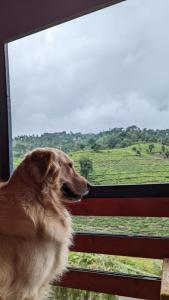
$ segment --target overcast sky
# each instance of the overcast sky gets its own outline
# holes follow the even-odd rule
[[[9,51],[13,131],[13,135],[30,134],[40,134],[44,132],[69,131],[94,132],[115,127],[126,127],[134,124],[141,127],[156,128],[169,128],[169,37],[168,33],[169,23],[169,0],[128,0],[122,3],[91,14],[19,40],[9,44]]]

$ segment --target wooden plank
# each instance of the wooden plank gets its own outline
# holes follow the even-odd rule
[[[161,288],[161,298],[159,299],[164,300],[169,300],[169,259],[167,258],[166,257],[163,261],[162,277]]]
[[[94,270],[76,269],[72,268],[62,279],[62,280],[59,284],[59,286],[72,288],[91,291],[116,295],[132,297],[142,299],[160,300],[160,287],[161,283],[160,278],[156,277],[131,276],[124,274],[118,273],[102,272]],[[57,285],[56,281],[54,284]]]
[[[139,236],[117,235],[108,234],[90,233],[77,233],[74,238],[74,245],[71,250],[78,252],[95,253],[104,254],[124,256],[137,257],[147,258],[162,259],[168,256],[169,250],[169,238],[151,237]]]
[[[125,216],[156,217],[169,217],[169,197],[149,197],[117,198],[90,198],[84,199],[80,202],[76,203],[71,203],[67,204],[68,208],[73,215],[90,216]]]
[[[111,5],[116,4],[126,0],[60,0],[28,0],[2,0],[0,3],[0,34],[1,38],[5,41],[10,41],[15,39],[50,27],[64,22],[75,18],[88,13]]]
[[[107,185],[91,186],[91,188],[87,198],[127,198],[148,197],[169,197],[169,183],[164,183],[156,184],[151,183],[147,184],[129,184]]]

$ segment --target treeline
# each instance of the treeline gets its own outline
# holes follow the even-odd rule
[[[27,152],[37,147],[54,147],[59,148],[66,152],[82,150],[89,149],[96,151],[104,149],[121,148],[133,145],[137,143],[159,143],[163,145],[169,145],[169,129],[161,130],[157,129],[155,130],[146,128],[142,129],[134,125],[126,128],[115,128],[104,131],[97,133],[90,133],[84,134],[79,132],[77,133],[69,132],[68,134],[66,131],[53,133],[45,133],[39,136],[37,135],[26,135],[18,136],[13,139],[13,143],[14,153],[15,157],[19,157],[23,155]]]

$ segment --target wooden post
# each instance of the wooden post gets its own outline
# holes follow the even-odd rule
[[[169,259],[167,258],[166,257],[163,261],[162,277],[161,284],[161,295],[160,299],[163,300],[169,300]]]

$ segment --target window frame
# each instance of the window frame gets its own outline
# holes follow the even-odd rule
[[[8,50],[8,46],[6,43],[0,42],[0,59],[1,63],[0,68],[0,180],[4,181],[8,180],[12,172],[13,168],[12,142],[12,133],[11,110],[10,88],[9,79],[9,73]]]

